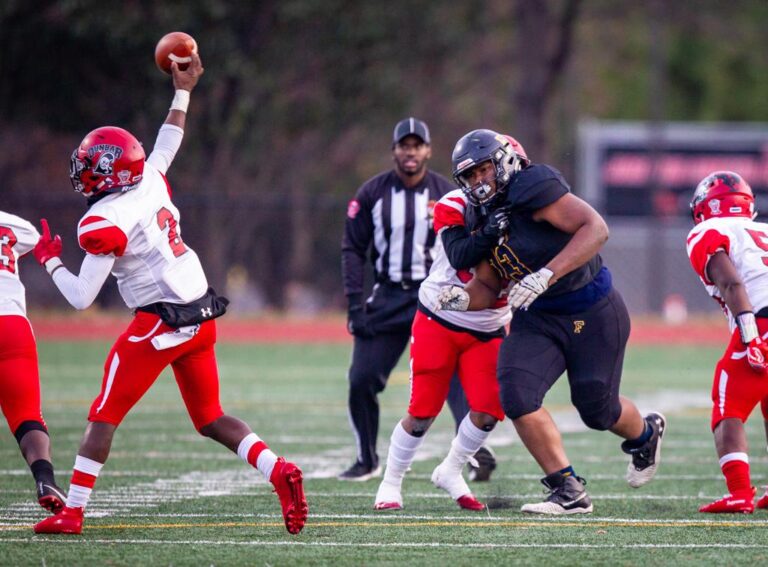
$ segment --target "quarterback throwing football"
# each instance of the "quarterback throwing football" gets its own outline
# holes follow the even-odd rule
[[[210,289],[197,254],[182,241],[178,210],[171,201],[171,190],[165,175],[181,143],[190,94],[204,71],[199,56],[194,53],[187,69],[182,71],[172,64],[173,83],[176,91],[168,116],[161,127],[152,153],[147,159],[140,143],[132,134],[118,127],[101,127],[88,134],[72,154],[70,175],[74,188],[88,199],[88,211],[78,224],[79,245],[87,252],[77,276],[70,272],[59,259],[62,247],[60,236],[51,237],[46,220],[42,220],[43,235],[33,251],[39,263],[44,266],[65,298],[77,309],[86,309],[93,301],[110,273],[114,274],[125,305],[135,310],[135,318],[115,343],[106,360],[101,391],[93,403],[75,463],[66,505],[60,513],[35,525],[35,532],[81,534],[84,508],[110,450],[113,434],[129,410],[139,401],[165,367],[171,365],[189,415],[199,433],[221,443],[258,470],[275,486],[288,532],[295,534],[303,530],[308,510],[299,467],[276,455],[243,421],[223,413],[219,398],[219,381],[214,347],[216,339],[216,318],[224,313],[227,302]]]

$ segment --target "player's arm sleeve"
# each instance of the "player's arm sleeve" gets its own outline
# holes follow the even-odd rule
[[[372,241],[374,229],[370,200],[364,186],[357,194],[354,200],[349,203],[342,242],[342,275],[345,296],[350,296],[363,293],[364,269],[367,253]]]
[[[184,129],[172,124],[163,124],[160,128],[152,153],[148,157],[147,161],[162,173],[165,174],[173,161],[177,152],[181,145],[184,133]]]
[[[707,229],[699,232],[695,232],[689,236],[687,243],[687,250],[690,262],[694,270],[707,285],[715,285],[708,276],[707,271],[707,266],[712,256],[720,251],[725,251],[728,255],[730,251],[730,240],[728,236],[714,229]]]
[[[472,268],[488,257],[495,243],[495,237],[482,234],[479,230],[473,233],[467,228],[465,219],[466,205],[462,199],[446,196],[441,199],[434,207],[434,229],[441,239],[448,259],[452,267],[457,270],[464,270]]]
[[[495,244],[495,237],[482,234],[479,230],[472,233],[463,224],[442,228],[439,233],[448,259],[452,267],[457,270],[470,269],[489,257]]]
[[[81,266],[79,275],[75,275],[62,265],[51,272],[54,283],[68,302],[75,308],[81,310],[85,309],[92,304],[112,269],[115,259],[115,255],[96,255],[88,253],[84,258]]]

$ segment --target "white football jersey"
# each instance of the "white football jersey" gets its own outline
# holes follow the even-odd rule
[[[130,309],[157,302],[188,303],[202,297],[206,292],[208,284],[197,254],[182,241],[178,210],[171,201],[170,188],[164,175],[148,160],[145,164],[143,178],[138,187],[125,193],[112,194],[95,203],[78,223],[78,239],[81,247],[90,254],[113,254],[116,258],[112,271],[117,280],[120,294]]]
[[[723,217],[709,219],[695,226],[690,232],[687,239],[687,252],[692,265],[708,292],[721,306],[728,317],[731,331],[736,327],[734,316],[725,304],[719,290],[707,277],[706,268],[710,257],[721,250],[726,252],[742,279],[749,299],[756,311],[768,306],[768,224],[749,220],[742,217]]]
[[[427,278],[421,283],[419,291],[419,301],[430,310],[434,311],[439,293],[443,288],[455,285],[463,288],[471,279],[475,270],[457,270],[452,267],[444,250],[442,239],[438,237],[433,248],[434,260]],[[487,333],[494,333],[511,321],[511,311],[507,302],[506,294],[502,294],[494,308],[477,311],[440,311],[436,316],[448,323],[465,329]],[[466,198],[459,189],[445,195],[436,205],[434,211],[434,221],[436,231],[451,225],[465,224]]]
[[[19,258],[32,250],[40,237],[36,228],[29,222],[15,215],[0,211],[0,315],[19,315],[26,316],[25,289],[19,277],[19,269],[18,262]]]

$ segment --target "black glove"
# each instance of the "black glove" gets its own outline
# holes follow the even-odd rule
[[[371,338],[375,334],[371,328],[361,300],[361,294],[355,294],[349,297],[349,303],[347,319],[347,328],[349,333],[357,337],[364,338]]]
[[[487,236],[497,238],[504,236],[508,230],[509,224],[509,210],[505,207],[501,207],[491,212],[488,216],[486,224],[482,228],[482,233]]]

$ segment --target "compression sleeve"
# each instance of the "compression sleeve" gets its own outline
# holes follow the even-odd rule
[[[160,128],[153,150],[147,160],[152,165],[165,175],[173,160],[181,144],[185,130],[177,126],[170,124],[163,124]]]
[[[81,266],[79,276],[75,275],[62,265],[51,270],[54,283],[68,302],[79,311],[85,309],[92,304],[114,265],[115,255],[102,255],[86,254]]]
[[[482,234],[479,230],[472,234],[464,225],[456,225],[443,228],[440,233],[445,251],[451,266],[457,270],[466,270],[477,266],[481,261],[490,257],[491,251],[496,243],[496,237]]]

